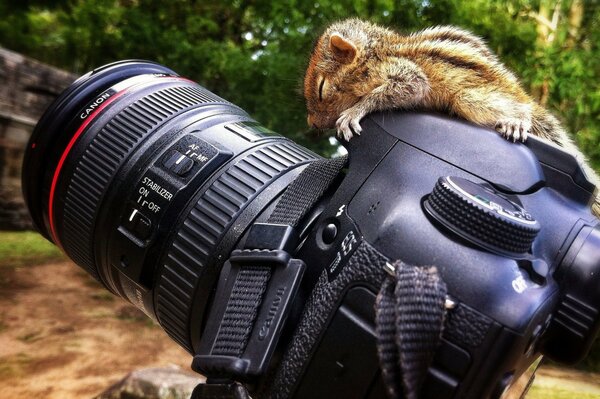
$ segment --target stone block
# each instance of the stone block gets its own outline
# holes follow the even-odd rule
[[[136,370],[127,375],[124,379],[117,383],[95,398],[96,399],[189,399],[195,386],[205,381],[201,376],[190,371],[186,371],[176,366],[151,368]]]

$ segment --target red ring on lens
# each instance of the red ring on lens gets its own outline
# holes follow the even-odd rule
[[[60,241],[56,232],[54,221],[54,210],[53,212],[55,190],[61,170],[66,159],[72,148],[77,140],[86,128],[95,118],[98,114],[115,100],[126,92],[129,88],[128,88],[116,93],[110,97],[99,107],[91,114],[86,119],[77,130],[67,145],[60,158],[55,171],[53,177],[50,189],[48,211],[50,229],[53,240],[55,244],[62,248]]]
[[[54,205],[54,196],[61,170],[66,159],[75,143],[81,134],[85,131],[87,127],[96,117],[100,113],[115,100],[133,88],[146,82],[141,82],[134,77],[132,77],[133,81],[130,85],[114,94],[99,106],[94,112],[90,114],[77,130],[69,142],[60,158],[54,173],[50,189],[48,209],[48,214],[51,236],[55,244],[64,250],[62,245],[59,240],[54,221],[54,213],[53,209]],[[156,78],[167,78],[195,83],[189,79],[177,76],[165,75],[161,76],[157,75],[147,75]],[[137,78],[138,78],[145,75],[138,75]]]

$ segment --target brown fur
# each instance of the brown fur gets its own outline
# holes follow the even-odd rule
[[[449,26],[434,27],[405,36],[383,27],[357,19],[349,19],[331,25],[318,40],[312,53],[304,80],[304,94],[306,101],[309,125],[319,129],[337,128],[338,134],[347,140],[361,132],[360,120],[370,112],[391,109],[420,109],[441,111],[496,130],[507,139],[524,141],[529,133],[554,142],[583,160],[583,156],[573,143],[556,118],[537,104],[524,90],[515,75],[504,66],[480,38],[464,30]],[[598,185],[599,180],[591,168],[584,163],[587,175]],[[597,216],[600,211],[600,200],[595,205]]]

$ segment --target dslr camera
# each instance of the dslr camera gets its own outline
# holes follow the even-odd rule
[[[600,225],[589,209],[595,190],[573,156],[532,136],[525,144],[508,142],[492,131],[437,114],[391,112],[368,115],[362,122],[363,134],[346,143],[348,158],[326,159],[260,125],[243,110],[163,66],[151,62],[127,60],[103,66],[79,78],[53,102],[38,123],[25,152],[22,189],[37,230],[109,290],[140,308],[193,356],[192,368],[206,375],[209,383],[194,392],[196,398],[213,389],[245,389],[254,397],[293,398],[385,398],[388,394],[410,398],[504,398],[518,378],[536,365],[542,355],[559,362],[576,363],[587,354],[600,326]],[[398,267],[432,270],[436,277],[435,284],[401,278]],[[392,284],[391,322],[382,310],[385,284]],[[382,343],[384,331],[393,337]]]

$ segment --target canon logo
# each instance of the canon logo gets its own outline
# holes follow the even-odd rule
[[[84,119],[86,118],[98,107],[107,99],[111,96],[109,93],[104,93],[90,104],[80,115],[80,119]]]
[[[262,341],[267,337],[270,331],[270,327],[280,307],[283,296],[286,290],[286,287],[279,287],[275,293],[275,297],[271,303],[267,317],[262,325],[259,330],[258,339]]]

